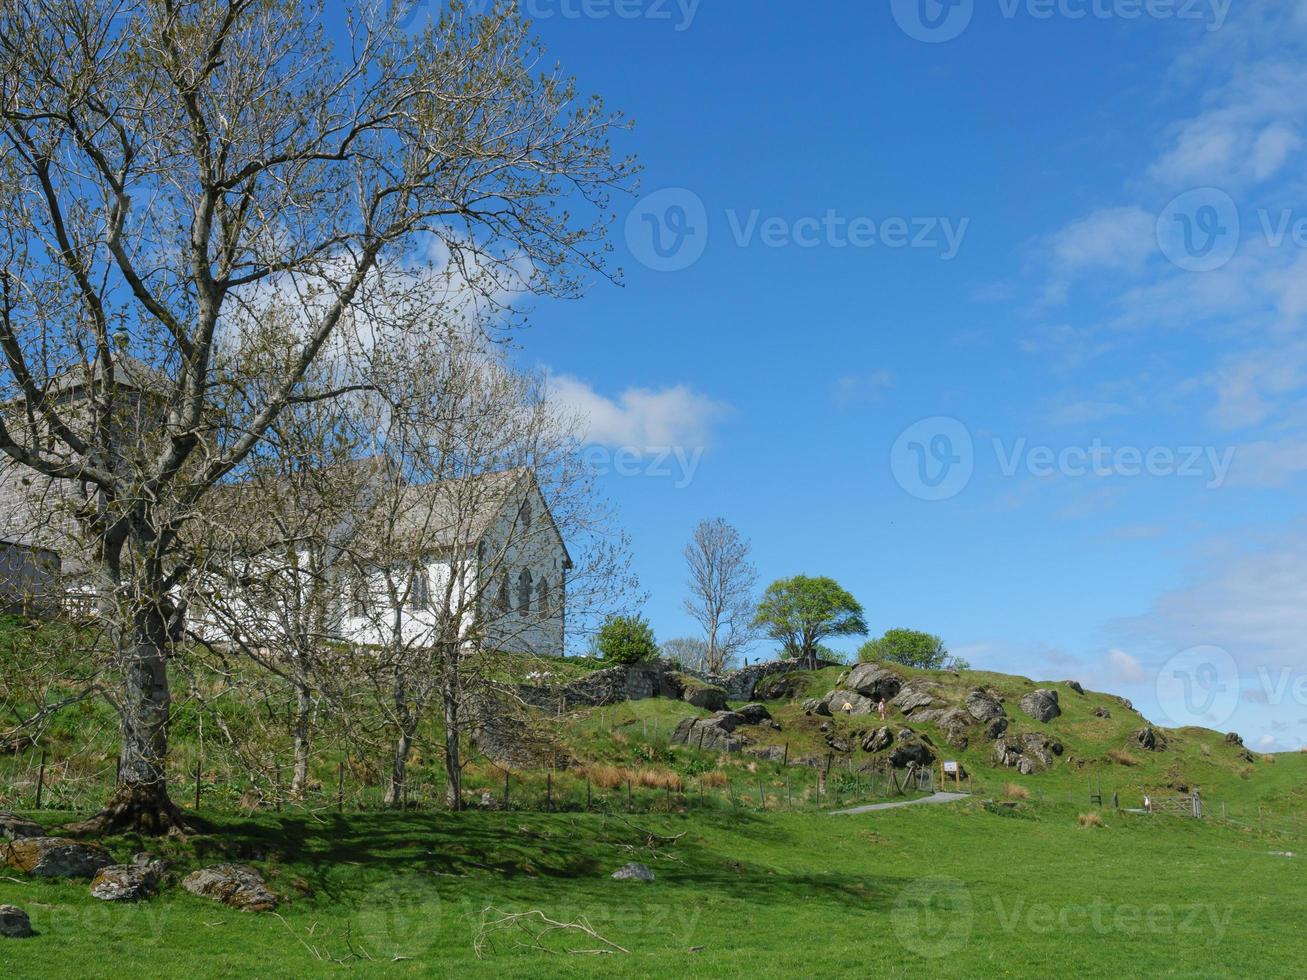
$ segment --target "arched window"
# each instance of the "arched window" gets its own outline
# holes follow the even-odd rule
[[[529,530],[531,524],[532,516],[531,504],[529,500],[525,500],[522,505],[521,510],[521,522],[524,529]]]
[[[542,616],[548,616],[551,612],[551,600],[549,588],[549,583],[547,578],[542,578],[537,587],[537,604],[538,610]]]
[[[412,610],[423,610],[429,608],[430,594],[428,575],[426,568],[415,568],[410,577],[408,592],[408,607]]]
[[[518,579],[518,610],[523,614],[531,612],[532,577],[529,569],[523,569],[520,573]]]
[[[508,612],[510,607],[510,590],[507,570],[500,572],[495,602],[496,610],[502,613]]]

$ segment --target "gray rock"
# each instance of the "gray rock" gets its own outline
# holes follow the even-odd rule
[[[806,688],[806,681],[804,677],[783,674],[764,679],[755,686],[751,696],[764,701],[793,700],[800,696]]]
[[[952,708],[947,711],[937,723],[949,744],[960,749],[966,749],[969,743],[972,718],[968,713],[959,708]]]
[[[910,730],[906,729],[899,733],[898,740],[889,756],[890,764],[896,768],[904,768],[913,763],[920,767],[928,766],[934,761],[934,755],[925,738]]]
[[[894,698],[902,688],[904,681],[899,674],[878,663],[860,663],[853,667],[843,685],[874,701],[878,701],[883,698],[888,701]]]
[[[811,698],[804,701],[802,706],[806,715],[819,715],[824,714],[829,715],[829,710],[824,700],[814,699]]]
[[[130,901],[147,899],[157,894],[165,867],[161,861],[144,860],[130,865],[111,865],[100,869],[91,882],[90,893],[94,898],[107,901]],[[139,854],[137,858],[149,856]]]
[[[1100,706],[1093,708],[1093,714],[1097,717],[1107,719],[1111,719],[1111,713],[1107,708]]]
[[[773,719],[768,710],[764,705],[757,703],[751,703],[743,705],[734,712],[745,718],[745,723],[755,725]]]
[[[5,863],[21,872],[41,877],[57,877],[92,878],[99,869],[114,863],[108,851],[98,845],[56,837],[28,837],[0,846]]]
[[[994,757],[997,764],[1006,767],[1015,767],[1023,774],[1029,775],[1052,766],[1056,757],[1061,755],[1064,750],[1060,742],[1042,733],[1033,732],[1012,736],[1003,736],[994,742]]]
[[[191,873],[182,882],[183,888],[195,895],[219,901],[233,908],[250,911],[270,911],[276,908],[279,899],[268,889],[264,880],[256,870],[248,865],[225,864],[204,868]]]
[[[22,909],[12,905],[0,905],[0,937],[13,938],[25,938],[34,935],[27,913]]]
[[[978,723],[987,723],[1006,716],[1002,704],[992,693],[978,687],[970,692],[964,700],[964,706],[969,715]]]
[[[1133,732],[1132,738],[1142,748],[1149,751],[1165,751],[1167,747],[1165,736],[1159,731],[1147,725]]]
[[[624,865],[612,873],[611,877],[616,880],[630,880],[646,882],[651,882],[655,880],[655,874],[644,864],[632,862]]]
[[[868,752],[879,752],[893,745],[894,737],[890,727],[882,727],[867,734],[863,739],[862,748]]]
[[[1227,745],[1238,746],[1243,746],[1244,742],[1241,736],[1236,732],[1231,731],[1227,734],[1224,740]]]
[[[1021,710],[1031,717],[1040,722],[1047,722],[1061,714],[1057,691],[1048,689],[1038,689],[1023,696],[1019,703]]]
[[[1019,741],[1023,754],[1033,759],[1044,767],[1052,766],[1056,756],[1060,756],[1064,750],[1060,742],[1042,733],[1030,732],[1019,735]]]
[[[1031,775],[1037,772],[1037,765],[1030,757],[1022,755],[1018,759],[1017,764],[1017,768],[1020,773],[1024,775]]]
[[[672,734],[671,741],[707,751],[728,752],[739,752],[748,742],[743,736],[732,734],[738,726],[745,723],[743,716],[730,711],[721,711],[704,719],[687,718],[682,720]]]
[[[1084,696],[1085,692],[1082,686],[1079,682],[1073,680],[1063,681],[1066,686],[1080,695]]]
[[[823,700],[826,706],[826,713],[835,716],[866,716],[876,710],[876,703],[855,691],[837,688],[827,694]]]
[[[45,835],[45,829],[39,824],[11,812],[0,812],[0,836],[10,840],[15,840],[30,837],[40,837]]]
[[[727,706],[726,692],[723,688],[712,686],[692,686],[684,687],[682,700],[697,707],[707,710],[714,711],[724,710]]]
[[[892,701],[893,706],[906,715],[923,708],[928,708],[935,704],[935,699],[929,691],[923,686],[918,686],[920,682],[909,682]]]
[[[985,736],[988,740],[992,741],[1000,737],[1008,729],[1009,721],[1005,716],[991,720],[985,727]]]

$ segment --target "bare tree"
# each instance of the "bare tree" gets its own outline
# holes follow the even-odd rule
[[[754,593],[757,583],[757,571],[749,559],[751,546],[735,529],[722,518],[700,521],[684,553],[691,574],[687,584],[691,594],[684,604],[685,611],[704,629],[707,648],[705,656],[706,670],[717,673],[755,639],[754,614]]]
[[[386,0],[361,0],[340,10],[284,0],[12,0],[0,7],[0,400],[0,451],[34,477],[56,484],[69,535],[57,548],[67,563],[74,552],[98,613],[115,633],[107,675],[121,722],[121,782],[106,810],[83,826],[89,831],[129,825],[157,832],[186,822],[167,794],[169,662],[184,655],[182,586],[197,573],[184,533],[212,488],[232,478],[284,409],[308,397],[301,384],[309,367],[336,354],[372,304],[428,303],[450,316],[453,306],[496,307],[521,294],[575,295],[585,275],[603,271],[608,192],[628,180],[631,164],[613,159],[607,139],[619,121],[596,100],[578,100],[571,81],[537,69],[540,52],[524,21],[505,5],[475,17],[456,4],[416,38],[405,34]],[[270,384],[246,386],[240,355],[269,328],[297,330]]]

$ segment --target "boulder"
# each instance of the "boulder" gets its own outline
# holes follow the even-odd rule
[[[647,882],[655,881],[655,874],[644,864],[632,862],[624,865],[612,873],[611,877],[616,880],[628,881],[629,880]]]
[[[1066,686],[1078,694],[1084,696],[1085,692],[1082,686],[1079,682],[1073,680],[1063,681]]]
[[[107,901],[131,901],[147,899],[157,894],[165,869],[163,862],[152,859],[150,855],[137,855],[132,865],[111,865],[100,869],[91,882],[90,893],[94,898]]]
[[[13,840],[30,837],[40,837],[45,835],[45,830],[41,825],[11,812],[0,812],[0,837]]]
[[[0,937],[13,938],[25,938],[34,935],[27,913],[22,909],[12,905],[0,905]]]
[[[922,681],[911,681],[900,690],[892,702],[893,706],[903,713],[908,714],[923,708],[927,708],[935,704],[935,698]]]
[[[792,700],[800,696],[806,688],[806,678],[789,674],[783,674],[767,678],[758,683],[752,693],[753,697],[766,701]]]
[[[1151,726],[1146,725],[1132,733],[1132,739],[1142,748],[1149,751],[1164,751],[1167,746],[1165,736],[1159,731]]]
[[[1100,706],[1093,709],[1093,714],[1097,717],[1105,719],[1111,719],[1111,714],[1108,708]]]
[[[1048,689],[1038,689],[1023,696],[1019,703],[1021,710],[1031,717],[1040,722],[1047,722],[1061,714],[1057,691]]]
[[[823,714],[829,715],[829,710],[824,700],[814,699],[811,698],[804,701],[802,707],[806,715]]]
[[[970,692],[964,700],[964,706],[968,714],[978,723],[987,723],[1005,717],[1005,713],[1002,705],[998,699],[992,692],[977,688]]]
[[[898,694],[904,683],[903,678],[897,673],[878,663],[861,663],[852,668],[845,682],[844,686],[876,702],[883,698],[888,702]]]
[[[966,749],[969,743],[970,732],[973,722],[969,713],[960,708],[952,708],[947,711],[937,723],[949,744],[959,749]]]
[[[114,863],[110,853],[100,846],[62,838],[41,836],[25,838],[3,845],[2,855],[5,863],[19,871],[41,877],[92,878],[99,869]]]
[[[713,711],[725,710],[727,706],[726,692],[723,688],[707,685],[691,685],[685,687],[681,699],[690,704],[703,709]]]
[[[829,748],[836,752],[847,754],[851,751],[850,744],[844,739],[833,734],[827,736],[825,741]]]
[[[1008,767],[1014,767],[1019,763],[1022,753],[1018,745],[1006,738],[999,738],[994,742],[993,751],[995,761],[999,766]]]
[[[739,752],[747,743],[743,736],[732,734],[738,726],[745,723],[744,717],[736,713],[728,711],[721,711],[704,719],[687,718],[682,720],[672,734],[671,741],[707,751],[728,752]]]
[[[779,763],[787,759],[788,754],[785,746],[775,745],[752,747],[745,750],[747,754],[766,761],[775,762]]]
[[[1033,759],[1045,767],[1053,765],[1056,756],[1060,756],[1064,750],[1060,742],[1042,733],[1022,733],[1019,737],[1019,741],[1023,754]]]
[[[1009,721],[1005,716],[991,720],[985,727],[985,736],[988,740],[992,741],[1000,737],[1008,729]]]
[[[1244,744],[1242,737],[1237,733],[1232,731],[1227,734],[1224,740],[1227,745],[1238,746],[1242,747]],[[3,815],[0,815],[0,822],[2,822]]]
[[[191,873],[182,882],[183,888],[195,895],[219,901],[231,907],[248,911],[270,911],[276,908],[279,899],[268,889],[264,880],[256,870],[248,865],[225,864],[204,868]]]
[[[755,725],[773,719],[768,710],[764,705],[757,703],[744,704],[734,712],[744,718],[746,724]]]
[[[1015,767],[1023,774],[1029,775],[1052,766],[1056,757],[1061,755],[1064,750],[1060,742],[1042,733],[1023,733],[1017,736],[1003,736],[994,742],[994,757],[997,764],[1006,767]]]
[[[876,710],[876,703],[870,699],[852,690],[837,688],[827,694],[823,700],[827,710],[821,713],[830,715],[863,716],[871,714]]]
[[[862,741],[863,750],[869,752],[879,752],[893,745],[894,737],[890,727],[881,727],[867,734]]]
[[[899,733],[897,742],[889,756],[890,764],[895,768],[905,768],[911,763],[921,767],[930,765],[934,759],[934,755],[925,738],[906,728]]]

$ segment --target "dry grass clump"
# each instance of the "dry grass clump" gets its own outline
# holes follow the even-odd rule
[[[1030,797],[1030,791],[1025,787],[1012,783],[1007,783],[1003,789],[1004,796],[1010,799],[1028,800]]]
[[[626,781],[626,771],[620,767],[607,764],[591,764],[585,768],[584,773],[593,784],[603,789],[615,789],[623,785]]]
[[[1103,821],[1099,814],[1094,812],[1078,814],[1078,822],[1081,827],[1086,829],[1095,827],[1100,828],[1105,826]]]
[[[1110,760],[1124,766],[1135,766],[1139,764],[1139,760],[1127,751],[1122,749],[1110,749],[1107,754]]]
[[[681,776],[674,772],[667,770],[644,768],[631,773],[632,782],[636,785],[647,788],[669,790],[676,792],[682,791],[683,785]]]
[[[704,787],[711,788],[721,788],[726,786],[728,782],[727,774],[718,770],[706,772],[699,776],[699,781]]]

